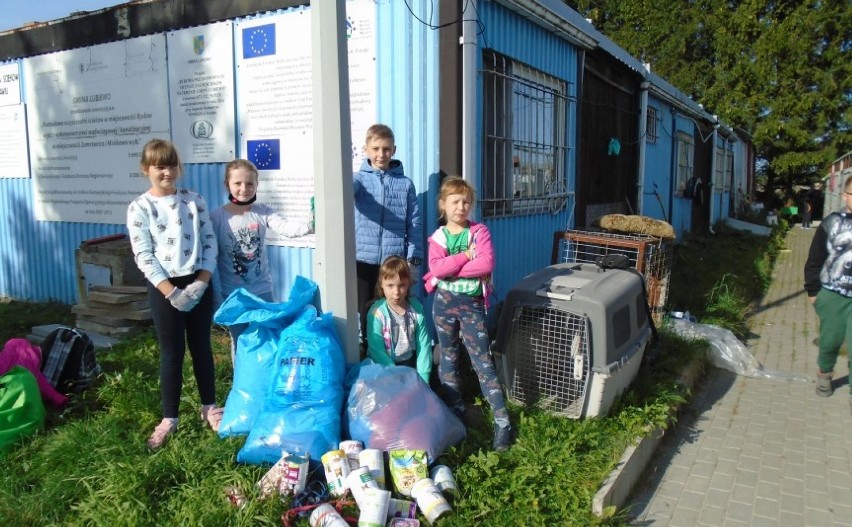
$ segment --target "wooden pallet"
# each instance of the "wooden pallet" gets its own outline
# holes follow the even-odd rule
[[[151,313],[148,301],[146,286],[93,286],[88,293],[86,302],[78,304],[72,307],[72,312],[77,315],[77,326],[85,330],[112,336],[126,336],[140,332],[151,325]]]

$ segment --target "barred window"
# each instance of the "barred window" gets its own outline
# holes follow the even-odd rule
[[[731,187],[731,181],[733,173],[733,153],[725,148],[716,147],[716,162],[714,183],[714,187],[717,192],[729,191]]]
[[[683,192],[690,177],[692,177],[694,169],[694,140],[692,136],[683,132],[678,132],[677,138],[678,154],[677,191],[681,193]]]
[[[568,101],[565,82],[494,52],[484,52],[484,146],[482,187],[479,192],[484,217],[494,217],[559,211],[567,199],[566,180],[566,128]]]
[[[647,108],[646,123],[646,142],[652,144],[656,144],[658,137],[658,110],[654,107],[649,105]]]

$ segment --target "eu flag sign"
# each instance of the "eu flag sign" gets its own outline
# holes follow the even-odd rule
[[[276,51],[276,31],[275,24],[266,24],[242,29],[242,36],[243,58],[246,59],[258,57],[275,55]]]
[[[281,168],[280,143],[280,139],[261,139],[259,140],[251,140],[247,141],[248,159],[260,170],[278,170]]]

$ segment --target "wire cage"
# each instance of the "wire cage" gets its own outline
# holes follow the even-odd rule
[[[618,254],[626,256],[634,268],[643,276],[654,323],[660,325],[665,314],[671,275],[672,251],[672,243],[663,239],[649,235],[637,234],[620,234],[600,231],[567,230],[554,232],[551,264],[564,263],[595,263],[599,257]]]
[[[507,388],[512,399],[526,404],[534,402],[540,407],[558,414],[575,418],[581,416],[590,378],[590,360],[588,320],[580,315],[551,307],[537,306],[527,306],[519,309],[513,319],[506,350],[527,350],[524,359],[515,362],[515,374]]]

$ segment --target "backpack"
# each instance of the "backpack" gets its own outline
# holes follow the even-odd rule
[[[42,352],[42,362],[41,369],[48,381],[59,391],[66,394],[74,392],[79,393],[89,386],[96,376],[102,371],[95,358],[94,346],[91,339],[84,331],[74,328],[60,326],[49,333],[41,344]]]

